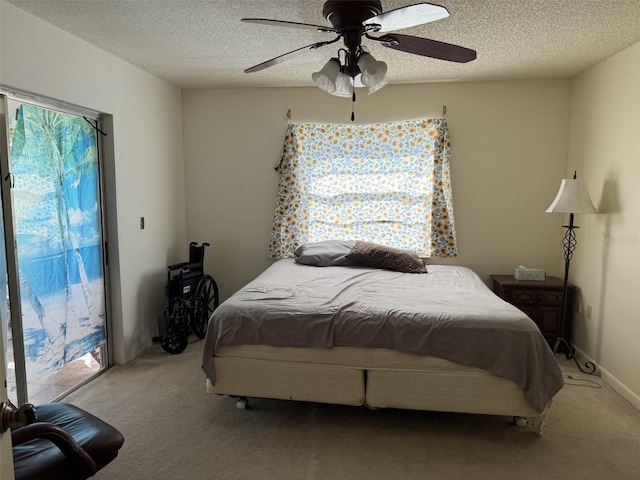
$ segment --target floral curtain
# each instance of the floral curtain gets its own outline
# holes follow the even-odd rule
[[[271,259],[290,257],[295,249],[304,243],[332,239],[346,239],[364,240],[414,251],[424,257],[451,257],[457,254],[449,163],[451,148],[445,117],[405,122],[363,125],[288,124],[281,161],[276,170],[280,176],[278,195],[269,253]]]

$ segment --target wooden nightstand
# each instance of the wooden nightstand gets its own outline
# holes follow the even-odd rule
[[[565,337],[567,324],[570,320],[570,308],[567,306],[567,318],[563,326],[562,319],[563,280],[549,275],[544,281],[535,281],[517,280],[511,275],[491,275],[493,282],[493,291],[501,298],[517,307],[531,318],[537,324],[552,349],[558,337]],[[568,284],[568,295],[570,300],[575,287]]]

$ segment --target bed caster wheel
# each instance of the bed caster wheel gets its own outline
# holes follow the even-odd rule
[[[245,410],[249,410],[250,408],[249,409],[248,399],[244,398],[241,398],[237,400],[236,404],[236,408],[238,409]]]
[[[513,420],[515,425],[519,427],[526,427],[528,424],[528,422],[526,418],[524,417],[514,416]]]

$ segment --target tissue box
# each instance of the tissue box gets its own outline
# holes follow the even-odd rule
[[[541,281],[545,281],[545,271],[542,269],[528,268],[523,266],[519,266],[514,268],[514,276],[516,280]]]

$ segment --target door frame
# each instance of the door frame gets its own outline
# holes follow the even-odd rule
[[[11,436],[10,431],[4,432],[0,432],[0,480],[4,479],[9,480],[14,478],[14,472],[12,448]],[[0,162],[3,162],[5,157],[8,157],[8,135],[6,111],[6,99],[3,95],[0,99],[1,104],[0,107]],[[0,402],[8,401],[7,384],[7,374],[5,358],[4,338],[3,329],[0,327]],[[0,261],[5,261],[5,251],[0,251]],[[0,308],[0,324],[6,320],[2,318],[3,312]],[[4,241],[0,239],[0,244],[4,245]]]
[[[10,171],[9,158],[8,129],[8,97],[0,93],[0,116],[2,120],[0,124],[0,132],[6,132],[7,138],[0,134],[2,138],[2,145],[0,145],[0,182],[2,182],[2,202],[7,270],[8,291],[10,310],[9,314],[11,321],[13,337],[23,338],[23,329],[21,303],[19,284],[17,250],[17,246],[14,239],[11,245],[7,245],[6,238],[15,239],[15,224],[12,198],[13,178]],[[27,403],[26,371],[24,349],[14,349],[14,353],[17,399],[18,404]]]

